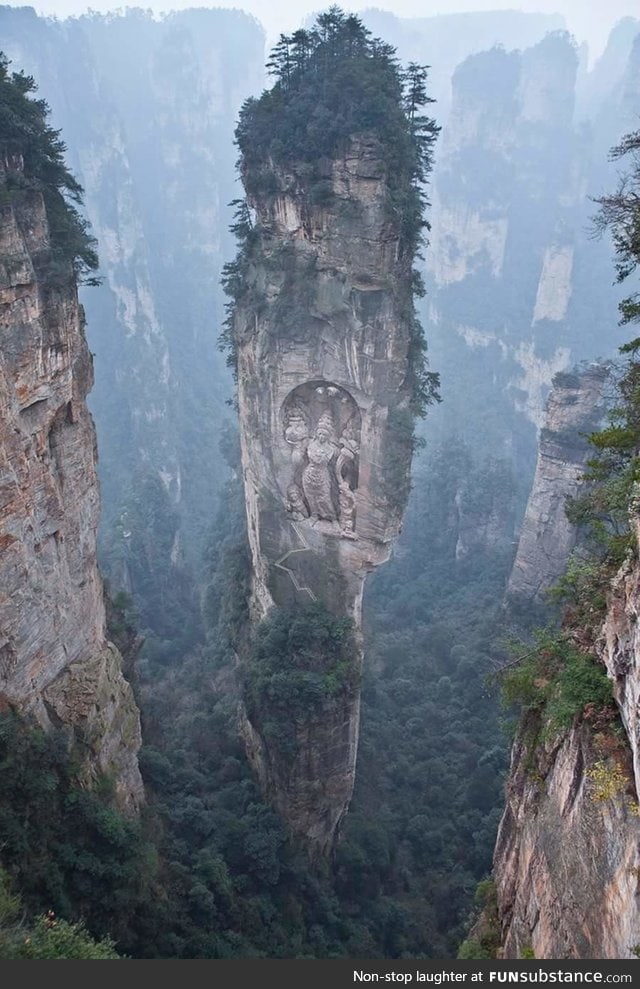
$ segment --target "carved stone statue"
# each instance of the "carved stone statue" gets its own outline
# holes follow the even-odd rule
[[[322,381],[301,384],[290,395],[283,405],[283,437],[291,451],[291,472],[286,488],[286,508],[291,517],[297,521],[308,518],[322,524],[323,531],[342,535],[348,538],[355,538],[356,500],[361,413],[352,397],[344,388]]]
[[[284,434],[285,440],[292,448],[292,462],[297,465],[302,462],[309,434],[307,414],[305,410],[298,404],[294,404],[287,414],[287,423]]]
[[[320,418],[314,436],[308,444],[306,451],[308,462],[302,473],[302,485],[310,516],[331,521],[337,520],[338,514],[332,498],[332,478],[330,465],[338,453],[338,448],[332,439],[334,429],[331,415],[325,412]]]
[[[339,442],[341,447],[335,466],[335,471],[338,484],[341,529],[345,535],[352,536],[355,528],[355,509],[356,499],[349,480],[349,474],[355,469],[355,462],[359,449],[353,416],[346,425]]]
[[[295,482],[292,482],[287,489],[288,502],[287,503],[287,509],[292,516],[294,520],[301,520],[308,517],[309,513],[301,490]]]

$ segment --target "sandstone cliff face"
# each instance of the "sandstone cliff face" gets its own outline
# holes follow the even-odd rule
[[[379,145],[364,137],[353,141],[346,152],[326,166],[332,194],[330,206],[313,205],[303,167],[288,174],[271,166],[274,192],[249,195],[261,241],[250,265],[251,293],[264,301],[257,307],[245,301],[237,310],[235,330],[238,352],[238,389],[248,530],[253,564],[252,607],[255,620],[265,617],[272,607],[321,601],[333,615],[354,620],[358,671],[362,661],[360,626],[363,585],[367,573],[388,559],[406,498],[412,445],[394,424],[394,416],[409,415],[407,386],[409,335],[406,307],[411,304],[410,288],[398,257],[399,238],[386,210],[387,188]],[[244,719],[249,756],[264,786],[293,831],[322,852],[331,845],[353,790],[358,731],[359,691],[352,688],[333,700],[320,716],[297,728],[297,754],[292,764],[283,765],[260,726]]]
[[[512,599],[519,598],[530,604],[542,601],[545,592],[562,574],[571,551],[575,545],[577,533],[566,517],[565,508],[566,499],[577,494],[591,449],[587,436],[601,424],[605,408],[604,390],[609,376],[608,368],[603,365],[593,365],[582,371],[557,375],[546,405],[544,427],[541,433],[535,474],[520,534],[517,551],[507,589],[507,596]]]
[[[640,940],[640,915],[638,892],[640,825],[636,793],[623,754],[611,752],[602,736],[586,723],[544,747],[537,742],[533,753],[526,741],[526,726],[514,745],[507,795],[507,803],[498,834],[494,863],[503,958],[519,958],[525,949],[532,949],[536,958],[631,958]]]
[[[609,591],[606,617],[595,642],[595,650],[610,676],[621,721],[617,726],[586,708],[580,722],[555,738],[546,738],[532,715],[524,719],[514,745],[504,813],[499,830],[494,859],[501,951],[505,958],[520,957],[524,949],[532,949],[539,958],[632,958],[640,943],[640,911],[638,895],[640,868],[640,824],[638,798],[640,791],[640,737],[638,715],[640,692],[640,644],[637,627],[640,604],[640,565],[630,557],[617,574]],[[545,588],[537,580],[538,572],[548,579],[558,575],[571,537],[555,506],[555,483],[563,490],[576,483],[574,473],[581,466],[570,459],[575,446],[552,445],[557,434],[550,433],[541,450],[537,476],[538,494],[534,488],[518,554],[521,564],[510,581],[531,601]],[[548,407],[555,424],[574,424],[576,412],[589,418],[589,390],[592,409],[598,409],[607,370],[594,368],[576,382],[574,407],[565,407],[572,388],[556,388]],[[545,466],[544,445],[550,441],[557,456]],[[640,536],[637,498],[632,507],[637,540]]]
[[[82,310],[78,303],[75,280],[68,269],[56,272],[51,250],[46,212],[41,194],[27,189],[4,200],[0,214],[0,688],[3,703],[35,717],[44,726],[70,726],[85,757],[86,778],[99,770],[114,777],[119,806],[134,811],[143,797],[137,759],[140,740],[139,716],[130,687],[121,674],[119,653],[106,640],[102,585],[96,563],[96,533],[99,511],[94,426],[84,401],[93,381],[92,361],[84,339]],[[22,172],[23,162],[18,154],[0,167],[0,186],[4,185],[6,169]]]
[[[432,416],[431,435],[455,430],[483,456],[506,456],[513,462],[518,491],[518,512],[523,512],[531,487],[539,430],[544,427],[545,404],[554,375],[581,361],[612,355],[625,338],[615,321],[619,291],[612,285],[610,244],[587,237],[593,205],[589,197],[616,184],[607,151],[631,125],[627,120],[626,97],[609,77],[603,83],[607,109],[582,97],[579,110],[574,108],[576,90],[587,83],[569,38],[558,33],[523,51],[494,49],[470,56],[453,72],[451,112],[438,145],[434,175],[431,247],[427,260],[430,323],[426,323],[432,356],[443,377],[443,406]],[[634,79],[632,57],[627,72],[620,63],[615,72]]]
[[[640,567],[631,561],[622,566],[614,581],[609,600],[607,616],[598,645],[600,655],[613,682],[613,692],[628,739],[631,748],[636,791],[640,795],[640,633],[638,627],[638,617],[640,613]],[[640,519],[636,516],[634,521],[636,540],[640,540]],[[637,513],[640,503],[636,494],[636,501],[632,508],[633,513]]]
[[[504,400],[509,422],[524,418],[517,431],[526,433],[527,421],[540,428],[542,407],[553,375],[570,362],[571,333],[565,323],[572,297],[576,223],[583,186],[582,166],[576,155],[572,121],[577,58],[568,41],[548,38],[523,52],[508,52],[497,48],[468,57],[453,73],[451,113],[438,156],[435,177],[433,248],[427,263],[434,285],[432,317],[434,347],[457,351],[464,375],[475,373],[477,381],[452,383],[458,405],[458,389],[465,395],[482,390],[498,378],[505,388]],[[504,442],[480,401],[477,406],[486,444],[496,452]],[[491,376],[482,381],[485,368]]]

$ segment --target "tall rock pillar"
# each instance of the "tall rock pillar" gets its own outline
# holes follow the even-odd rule
[[[365,576],[389,558],[406,500],[412,448],[408,390],[411,290],[399,256],[399,232],[389,215],[387,178],[378,140],[361,135],[325,167],[331,205],[314,205],[303,168],[271,169],[273,193],[248,192],[258,234],[252,253],[251,282],[262,301],[239,305],[236,315],[238,389],[244,482],[252,566],[252,605],[255,621],[263,620],[274,606],[297,609],[318,601],[335,617],[352,619],[351,660],[356,673],[344,690],[327,697],[317,712],[296,720],[295,757],[284,760],[265,732],[269,709],[248,709],[244,726],[249,755],[263,785],[292,828],[320,847],[330,845],[353,790],[358,733],[359,693],[357,682],[362,662],[361,606]]]
[[[282,38],[271,58],[278,80],[272,89],[244,106],[237,131],[246,201],[240,205],[235,230],[241,243],[237,260],[227,268],[227,290],[234,300],[227,332],[237,373],[243,472],[252,569],[250,642],[239,651],[243,675],[242,727],[248,755],[262,786],[293,834],[315,855],[325,855],[333,846],[353,790],[357,747],[362,661],[361,606],[365,576],[389,558],[408,494],[415,417],[433,397],[435,376],[425,370],[423,334],[415,316],[413,293],[419,281],[413,267],[423,225],[421,184],[430,168],[430,149],[438,128],[419,112],[426,101],[424,70],[415,65],[401,75],[389,47],[370,37],[360,21],[332,9],[311,31]]]

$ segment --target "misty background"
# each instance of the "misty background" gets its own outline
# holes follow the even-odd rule
[[[403,19],[421,18],[481,11],[516,11],[530,13],[556,14],[563,19],[562,25],[574,35],[579,44],[587,42],[592,60],[601,54],[613,25],[625,16],[638,16],[637,0],[611,0],[606,4],[596,0],[532,0],[528,2],[469,0],[462,2],[455,0],[391,0],[379,6],[345,2],[341,6],[345,10],[364,15],[370,9],[386,10]],[[275,0],[267,4],[259,0],[247,0],[239,5],[205,5],[210,9],[240,9],[252,15],[263,25],[270,43],[281,33],[290,33],[320,10],[321,6],[308,0]],[[119,8],[107,0],[98,0],[90,5],[78,0],[46,0],[33,6],[38,13],[62,18],[83,14],[89,10],[105,12]],[[167,5],[155,1],[144,5],[144,9],[158,14],[191,9],[195,6],[187,0]],[[19,2],[11,2],[9,6],[24,6]]]

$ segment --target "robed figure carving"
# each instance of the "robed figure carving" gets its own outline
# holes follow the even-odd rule
[[[319,420],[314,436],[309,442],[306,449],[307,463],[302,474],[302,486],[310,517],[336,522],[338,514],[333,502],[332,473],[330,466],[337,457],[338,447],[332,440],[333,422],[329,413],[324,413]]]
[[[360,413],[354,400],[344,388],[323,382],[310,382],[295,389],[284,403],[284,438],[291,451],[291,478],[287,486],[287,509],[294,519],[301,520],[306,518],[324,525],[323,530],[354,539],[360,429]]]

